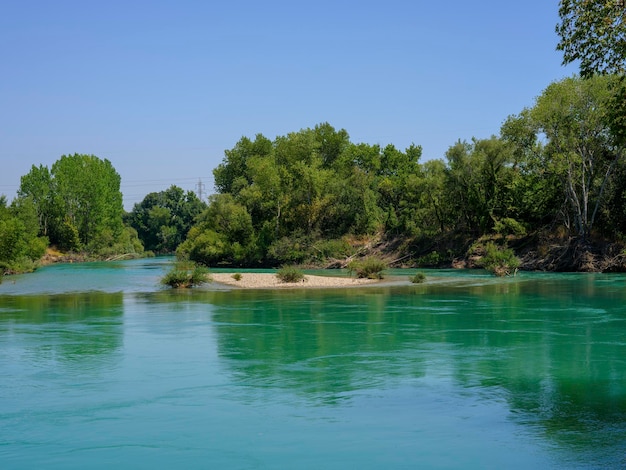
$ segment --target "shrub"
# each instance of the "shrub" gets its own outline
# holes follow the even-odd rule
[[[417,284],[425,282],[426,278],[425,274],[422,272],[417,272],[414,276],[410,276],[409,278],[412,283]]]
[[[357,278],[382,279],[383,275],[382,273],[387,267],[386,263],[381,259],[374,257],[367,257],[360,260],[354,260],[349,263],[348,268],[351,273],[354,272]]]
[[[330,240],[321,240],[316,242],[312,247],[312,253],[315,257],[317,259],[323,260],[331,258],[344,258],[351,255],[354,251],[346,239],[332,239]]]
[[[515,255],[512,249],[499,247],[492,242],[488,242],[484,247],[485,253],[480,262],[481,266],[488,271],[498,276],[503,276],[513,274],[520,264],[520,260]]]
[[[494,226],[494,231],[499,234],[506,235],[524,236],[526,233],[526,229],[523,224],[512,218],[504,218],[496,222]]]
[[[426,255],[422,256],[417,259],[417,266],[438,266],[441,262],[441,255],[437,251],[433,251]]]
[[[310,257],[310,241],[309,237],[297,234],[290,237],[283,237],[278,240],[274,241],[268,249],[268,256],[279,263],[292,264],[297,264],[302,263]]]
[[[276,274],[277,278],[284,283],[294,283],[299,282],[304,279],[304,273],[296,267],[290,266],[285,266],[280,269]]]
[[[240,273],[234,273],[231,277],[236,281],[240,281],[242,278],[242,274]]]
[[[176,263],[172,268],[161,280],[161,284],[176,288],[187,288],[199,285],[207,282],[208,269],[193,263],[184,262],[186,263]]]

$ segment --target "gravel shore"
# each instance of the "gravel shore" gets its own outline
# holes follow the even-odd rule
[[[210,276],[213,282],[246,289],[263,288],[291,288],[314,287],[348,287],[374,284],[381,281],[369,279],[358,279],[342,277],[323,276],[305,275],[304,280],[296,283],[286,283],[279,281],[275,274],[267,273],[241,273],[241,277],[239,281],[235,280],[232,273],[211,273]]]

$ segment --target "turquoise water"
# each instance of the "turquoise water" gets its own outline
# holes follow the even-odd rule
[[[392,271],[393,282],[381,287],[274,291],[230,290],[214,286],[184,291],[164,290],[157,285],[170,260],[158,259],[50,266],[30,275],[5,278],[0,287],[0,469],[198,468],[241,469],[288,468],[626,468],[626,276],[620,275],[558,274],[523,274],[513,279],[496,279],[477,271],[430,271],[427,285],[412,285],[405,280],[408,272]]]

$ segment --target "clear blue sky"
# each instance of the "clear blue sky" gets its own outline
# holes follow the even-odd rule
[[[62,154],[85,153],[109,159],[121,176],[126,209],[152,191],[161,191],[174,184],[193,191],[200,177],[210,192],[213,188],[212,171],[241,137],[261,133],[270,139],[324,122],[347,130],[353,143],[392,144],[403,150],[412,143],[423,146],[425,159],[443,158],[446,150],[459,139],[485,138],[498,133],[503,119],[528,107],[548,84],[577,72],[574,67],[561,67],[561,55],[555,49],[558,0],[501,1],[333,0],[312,1],[132,1],[4,0],[0,16],[0,193],[13,198],[21,178],[33,164],[51,166]]]

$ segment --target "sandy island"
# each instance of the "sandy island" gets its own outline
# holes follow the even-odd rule
[[[323,276],[305,275],[304,280],[296,283],[286,283],[279,281],[275,274],[269,273],[241,273],[241,277],[238,281],[233,278],[233,273],[211,273],[210,277],[212,281],[230,286],[241,288],[290,288],[313,287],[346,287],[359,286],[378,283],[380,280],[364,279],[359,279],[343,277]]]

